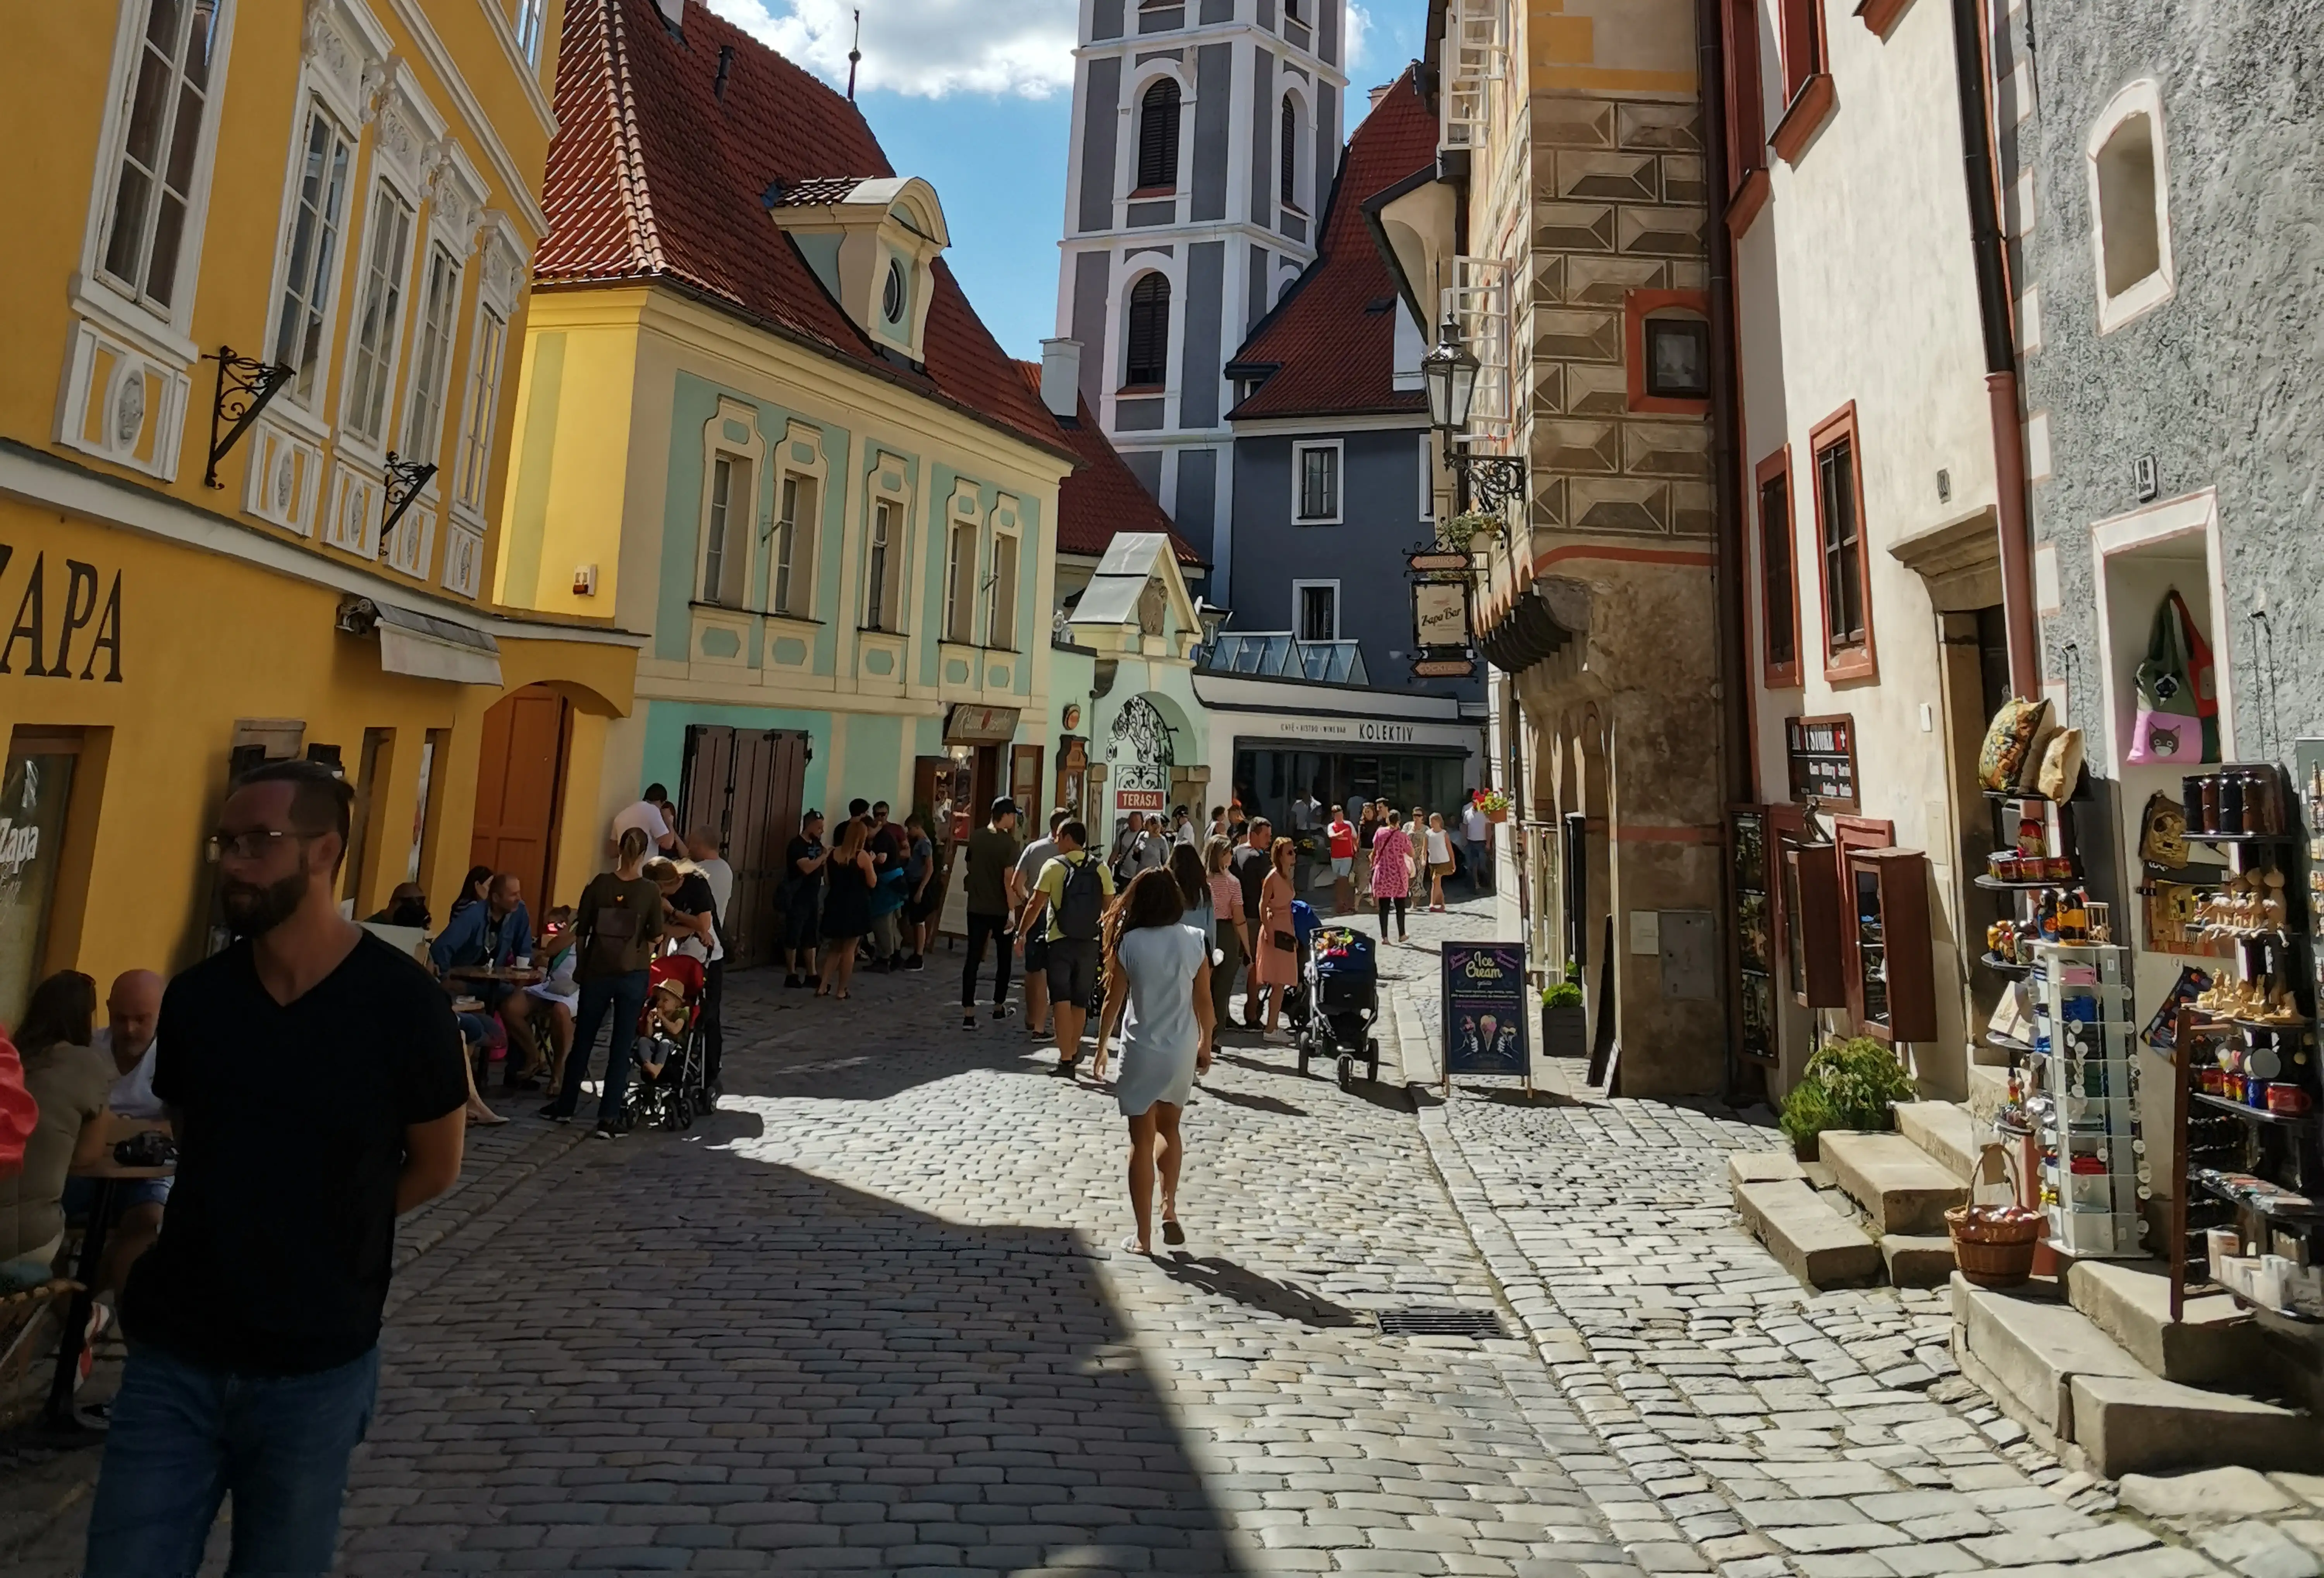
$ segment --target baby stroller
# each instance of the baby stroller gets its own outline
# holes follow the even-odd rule
[[[1296,947],[1295,959],[1295,980],[1283,991],[1283,1014],[1296,1043],[1303,1038],[1312,1013],[1313,993],[1306,978],[1311,940],[1320,925],[1320,919],[1306,900],[1294,899],[1291,908]]]
[[[688,955],[678,954],[656,959],[650,967],[648,998],[637,1031],[635,1078],[630,1087],[625,1116],[631,1128],[657,1120],[669,1131],[683,1131],[710,1107],[702,1023],[702,1000],[706,983],[703,963]],[[650,1063],[660,1066],[658,1074],[647,1072]]]
[[[1377,1038],[1370,1033],[1379,1014],[1378,986],[1372,938],[1350,927],[1317,927],[1312,937],[1303,938],[1300,994],[1305,1000],[1304,1020],[1296,1030],[1300,1071],[1305,1075],[1311,1056],[1335,1059],[1337,1081],[1342,1090],[1351,1087],[1355,1063],[1360,1059],[1367,1066],[1367,1078],[1377,1084],[1380,1053]]]

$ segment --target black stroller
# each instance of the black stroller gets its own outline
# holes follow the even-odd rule
[[[1309,928],[1299,929],[1301,975],[1299,985],[1286,997],[1286,1009],[1291,1010],[1301,1074],[1305,1074],[1311,1057],[1335,1060],[1337,1082],[1343,1091],[1352,1086],[1356,1062],[1365,1063],[1368,1080],[1379,1082],[1379,1042],[1371,1032],[1379,1014],[1379,992],[1372,939],[1351,928],[1314,925],[1311,920]],[[1308,905],[1295,904],[1295,928]]]
[[[636,1078],[629,1087],[625,1115],[629,1127],[657,1121],[671,1132],[688,1129],[697,1116],[710,1110],[702,1007],[706,979],[702,962],[680,953],[654,959],[650,970],[648,999],[638,1026]],[[649,1061],[660,1065],[659,1074],[650,1076],[645,1069]]]

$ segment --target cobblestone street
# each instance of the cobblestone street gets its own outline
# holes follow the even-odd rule
[[[1738,1227],[1727,1201],[1726,1153],[1774,1143],[1773,1132],[1717,1109],[1591,1097],[1560,1065],[1538,1101],[1480,1082],[1434,1097],[1436,941],[1489,929],[1474,908],[1417,922],[1411,948],[1388,950],[1383,1082],[1342,1093],[1323,1070],[1302,1079],[1289,1049],[1237,1031],[1187,1115],[1186,1249],[1152,1262],[1126,1252],[1120,1121],[1109,1092],[1057,1080],[1018,1020],[958,1029],[955,953],[916,975],[860,978],[853,1004],[817,1003],[761,973],[731,985],[728,1107],[682,1136],[647,1132],[606,1146],[530,1117],[479,1137],[464,1186],[406,1224],[378,1418],[355,1466],[344,1544],[346,1572],[605,1570],[1026,1573],[1102,1572],[1611,1574],[1718,1571],[1738,1578],[1898,1578],[1991,1567],[2169,1578],[2235,1567],[2251,1578],[2306,1578],[2324,1541],[2324,1480],[2218,1480],[2185,1525],[2156,1491],[2067,1474],[1955,1372],[1942,1293],[1807,1293]],[[1499,1317],[1508,1339],[1382,1335],[1381,1315],[1454,1310]],[[74,1572],[79,1507],[14,1554],[24,1578]]]

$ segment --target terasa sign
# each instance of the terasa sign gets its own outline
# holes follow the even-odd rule
[[[16,596],[15,612],[0,649],[0,674],[121,683],[121,572],[114,573],[109,590],[100,598],[100,575],[97,565],[67,557],[52,571],[43,552],[37,553]],[[0,607],[5,607],[12,585],[8,574],[17,554],[12,546],[0,542]]]

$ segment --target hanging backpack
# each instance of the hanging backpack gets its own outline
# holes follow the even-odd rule
[[[2158,607],[2150,639],[2149,654],[2136,670],[2137,709],[2127,761],[2134,765],[2194,765],[2204,761],[2204,727],[2198,710],[2186,633],[2175,592]]]
[[[1104,904],[1104,895],[1098,864],[1085,854],[1080,861],[1065,861],[1065,876],[1057,904],[1057,930],[1061,939],[1093,942],[1100,939]]]

